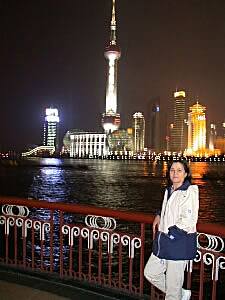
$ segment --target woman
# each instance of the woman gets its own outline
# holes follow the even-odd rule
[[[182,289],[184,278],[184,271],[188,260],[194,259],[197,250],[196,235],[196,227],[198,216],[199,201],[198,188],[196,185],[191,185],[191,176],[189,168],[185,161],[173,162],[168,171],[168,187],[165,192],[161,213],[155,217],[153,224],[153,231],[154,235],[157,227],[159,230],[153,243],[153,251],[145,267],[144,274],[147,280],[151,282],[155,286],[166,294],[165,300],[183,300],[190,299],[191,295],[191,291]]]

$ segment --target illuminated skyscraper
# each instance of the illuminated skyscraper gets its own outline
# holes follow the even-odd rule
[[[161,114],[160,109],[160,97],[156,97],[151,100],[149,104],[147,120],[146,119],[147,124],[146,128],[147,134],[147,140],[146,142],[152,151],[159,152],[162,150],[162,142],[161,125],[162,119],[161,121],[160,114]]]
[[[185,124],[184,121],[185,117],[186,93],[185,91],[177,91],[175,92],[174,93],[174,114],[173,127],[171,133],[170,146],[170,150],[174,152],[183,152],[185,147],[185,135],[184,128]]]
[[[193,152],[198,154],[202,154],[205,153],[206,147],[206,120],[205,113],[206,107],[205,107],[201,105],[197,102],[197,103],[189,108],[190,112],[191,111],[188,115],[188,150],[189,152]]]
[[[217,138],[216,125],[212,123],[210,124],[209,139],[209,149],[210,151],[214,151],[216,136]]]
[[[145,129],[145,120],[143,114],[140,112],[136,112],[133,116],[133,124],[132,128],[133,132],[133,151],[136,152],[142,152],[144,151],[144,147]]]
[[[46,108],[45,114],[46,113],[45,117],[44,126],[44,130],[43,145],[46,146],[55,146],[57,150],[58,148],[58,142],[59,138],[58,133],[58,124],[59,122],[58,109],[54,108]]]
[[[225,138],[225,122],[222,123],[223,134],[223,138]]]
[[[106,133],[112,132],[118,129],[120,125],[120,114],[117,113],[117,62],[121,55],[121,51],[119,46],[117,46],[116,37],[116,29],[115,6],[115,0],[112,0],[112,16],[110,28],[111,35],[109,44],[105,48],[104,55],[108,62],[107,72],[106,93],[106,110],[102,117],[102,125]]]

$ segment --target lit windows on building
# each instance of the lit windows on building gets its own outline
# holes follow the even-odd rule
[[[188,151],[192,153],[202,154],[205,152],[206,148],[206,118],[205,113],[206,107],[205,107],[201,105],[197,102],[197,103],[189,108],[190,111],[188,115]]]
[[[108,113],[104,113],[102,117],[102,125],[106,133],[110,133],[114,132],[114,131],[119,129],[120,123],[120,114],[114,113],[110,114],[110,112]]]
[[[210,124],[209,137],[209,149],[210,151],[214,151],[216,137],[217,135],[216,129],[216,125],[212,123]]]
[[[186,92],[184,91],[177,91],[175,92],[174,93],[174,98],[178,98],[181,97],[185,98],[186,96]]]
[[[162,134],[161,131],[163,127],[161,116],[162,112],[160,112],[160,97],[155,97],[149,101],[146,120],[146,137],[147,139],[145,144],[153,151],[157,153],[161,152],[163,148]]]
[[[133,143],[132,128],[127,128],[129,129],[122,129],[114,131],[114,132],[107,135],[108,142],[109,148],[109,152],[121,151],[123,152],[128,151],[132,151],[133,149]]]
[[[68,131],[64,137],[63,142],[63,143],[65,147],[69,153],[70,157],[82,158],[95,157],[103,157],[107,155],[108,153],[107,139],[107,135],[105,133],[101,133],[87,132],[72,130],[74,131]]]
[[[185,117],[186,96],[186,91],[177,91],[173,93],[174,108],[173,119],[173,127],[171,131],[170,146],[170,150],[174,152],[184,152],[185,146],[185,121],[184,123]]]
[[[223,122],[222,125],[223,134],[223,138],[225,138],[225,122]]]
[[[133,151],[136,152],[142,152],[144,151],[145,133],[145,122],[144,115],[140,112],[135,112],[137,113],[133,114],[133,127],[132,125],[133,133]]]
[[[58,126],[59,120],[58,109],[54,108],[46,108],[45,113],[44,128],[43,145],[46,146],[54,146],[57,150],[58,148],[58,142],[59,138],[58,133]]]

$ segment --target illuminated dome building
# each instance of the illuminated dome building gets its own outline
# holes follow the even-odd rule
[[[206,118],[205,113],[206,107],[205,107],[201,105],[197,102],[197,103],[189,108],[190,112],[191,111],[188,115],[188,152],[194,154],[200,155],[201,156],[205,154],[206,148]]]
[[[58,149],[59,133],[58,126],[59,120],[58,109],[54,108],[46,108],[45,113],[44,129],[43,144],[45,146],[53,146],[57,149]]]
[[[119,46],[117,46],[116,39],[116,30],[115,7],[115,0],[112,0],[112,16],[110,30],[111,33],[109,45],[106,45],[104,55],[108,62],[107,72],[106,93],[106,110],[102,117],[102,125],[106,133],[112,132],[118,129],[120,125],[120,114],[117,113],[117,62],[121,55],[121,51]]]
[[[123,129],[117,130],[112,133],[108,134],[107,138],[108,138],[109,151],[111,154],[115,152],[116,151],[122,151],[123,153],[127,152],[132,151],[133,147],[133,143],[132,128],[127,128],[129,129]]]

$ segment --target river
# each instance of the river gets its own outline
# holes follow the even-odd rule
[[[90,160],[43,158],[28,158],[24,167],[15,167],[17,166],[6,167],[0,166],[0,194],[5,195],[23,197],[31,199],[36,199],[53,202],[61,202],[85,204],[116,209],[153,213],[160,208],[163,193],[167,183],[166,179],[167,163],[135,160]],[[220,174],[225,174],[225,163],[213,162],[190,162],[193,179],[191,183],[199,185],[200,201],[199,220],[209,223],[217,223],[225,225],[225,178],[220,176]],[[204,179],[202,175],[212,171],[218,175],[217,179]]]

